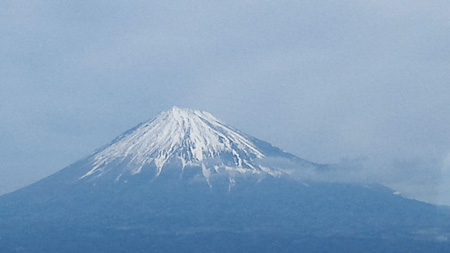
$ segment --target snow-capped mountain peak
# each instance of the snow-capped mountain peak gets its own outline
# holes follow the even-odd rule
[[[233,182],[233,175],[246,173],[257,174],[263,173],[273,176],[279,176],[283,172],[260,165],[257,161],[267,156],[252,140],[253,138],[227,126],[208,112],[174,107],[169,110],[161,113],[154,119],[144,123],[118,137],[115,141],[92,155],[92,168],[79,179],[96,178],[106,174],[113,173],[116,180],[120,180],[124,176],[132,176],[140,173],[144,170],[154,170],[154,176],[159,177],[167,169],[180,169],[181,174],[188,168],[200,168],[208,183],[211,174],[225,174],[231,177],[229,182]]]

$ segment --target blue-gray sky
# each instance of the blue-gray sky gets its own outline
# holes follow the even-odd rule
[[[3,0],[0,6],[0,194],[16,189],[48,175],[87,155],[122,132],[174,105],[209,111],[226,123],[308,160],[321,163],[349,162],[358,166],[348,176],[385,183],[411,196],[436,203],[450,203],[450,153],[450,2],[443,0],[399,0],[287,1],[249,0],[211,1],[192,0],[174,1],[130,1],[108,0],[74,1],[27,1]]]

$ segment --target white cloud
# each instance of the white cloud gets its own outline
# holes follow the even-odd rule
[[[441,173],[439,183],[439,193],[438,198],[439,196],[439,202],[448,205],[450,205],[450,152],[448,152],[446,156],[443,158],[441,168]]]

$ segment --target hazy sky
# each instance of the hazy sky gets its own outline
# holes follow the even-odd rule
[[[450,138],[450,2],[446,0],[322,0],[295,1],[241,0],[126,1],[104,0],[76,1],[32,1],[2,0],[0,7],[0,194],[30,183],[48,175],[86,156],[124,131],[174,105],[209,111],[224,122],[249,134],[269,142],[305,159],[321,163],[335,163],[346,161],[357,166],[348,174],[364,180],[383,182],[409,195],[437,203],[450,203]]]

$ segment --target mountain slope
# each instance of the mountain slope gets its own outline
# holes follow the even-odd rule
[[[174,176],[180,178],[200,174],[211,187],[214,176],[222,179],[227,176],[230,186],[234,185],[236,175],[253,175],[277,177],[290,172],[281,166],[265,165],[267,159],[278,158],[294,161],[299,167],[315,167],[316,165],[289,154],[267,143],[247,135],[227,126],[207,112],[174,107],[170,110],[161,113],[153,120],[143,123],[121,135],[110,144],[101,149],[88,158],[90,170],[79,177],[80,180],[93,181],[106,179],[121,182],[128,182],[129,177],[146,175],[150,179],[158,178],[161,174]],[[192,171],[202,171],[198,173]]]

